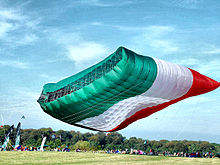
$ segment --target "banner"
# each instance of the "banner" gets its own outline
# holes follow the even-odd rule
[[[2,146],[3,150],[5,151],[7,147],[9,140],[11,132],[12,133],[14,126],[13,124],[9,129],[7,134],[5,138],[5,140]]]
[[[45,151],[43,149],[46,139],[46,137],[44,137],[41,144],[40,151]]]
[[[16,139],[15,144],[15,148],[16,150],[19,145],[20,147],[20,142],[21,128],[21,124],[19,121],[16,131]]]

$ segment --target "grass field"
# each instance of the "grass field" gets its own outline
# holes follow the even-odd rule
[[[193,158],[171,157],[156,156],[136,155],[130,155],[114,154],[92,153],[88,152],[84,153],[68,152],[70,153],[54,152],[21,152],[8,151],[4,152],[0,152],[0,164],[5,164],[3,165],[10,164],[84,164],[93,164],[97,165],[102,164],[110,165],[121,164],[129,164],[133,165],[144,164],[152,165],[150,164],[167,165],[174,164],[183,165],[187,164],[192,165],[197,164],[201,165],[206,164],[218,164],[220,165],[220,159],[216,158],[211,159],[209,158]]]

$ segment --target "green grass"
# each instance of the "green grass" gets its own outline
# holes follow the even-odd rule
[[[89,165],[93,164],[97,165],[102,164],[110,165],[121,164],[126,164],[134,165],[145,164],[152,165],[150,164],[167,165],[174,164],[183,165],[190,164],[188,165],[200,164],[198,165],[220,164],[220,159],[216,158],[211,159],[209,158],[193,158],[171,157],[157,156],[135,155],[130,155],[114,154],[94,153],[88,152],[84,153],[68,152],[70,153],[54,152],[28,152],[24,151],[24,152],[7,151],[5,152],[0,152],[0,164],[5,164],[3,165],[10,164],[54,164],[80,164],[84,165],[89,164]]]

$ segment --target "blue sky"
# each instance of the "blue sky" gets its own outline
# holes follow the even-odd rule
[[[23,122],[23,128],[33,128],[50,127],[56,130],[61,129],[88,132],[88,130],[69,125],[55,119],[44,113],[36,101],[41,93],[42,87],[45,83],[58,81],[76,73],[98,62],[113,52],[120,46],[124,46],[140,54],[151,56],[189,67],[220,82],[220,1],[190,0],[147,0],[124,0],[106,1],[97,0],[51,1],[39,0],[37,1],[0,1],[0,97],[0,113],[3,118],[2,124],[17,124],[23,114],[27,117]],[[165,139],[172,140],[176,139],[203,140],[220,143],[220,88],[209,93],[184,100],[144,119],[138,121],[118,132],[127,137],[134,136],[149,139]]]

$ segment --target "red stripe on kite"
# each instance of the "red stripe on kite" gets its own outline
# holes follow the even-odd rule
[[[111,132],[116,131],[122,129],[126,127],[137,120],[144,118],[169,106],[180,101],[189,97],[198,95],[206,93],[211,91],[219,87],[220,85],[220,83],[208,77],[203,75],[198,72],[191,69],[188,69],[192,72],[193,76],[193,81],[192,85],[190,89],[186,94],[181,97],[159,105],[151,107],[146,108],[141,110],[137,112],[133,115],[125,120],[119,125],[111,130],[110,130],[106,132]]]

